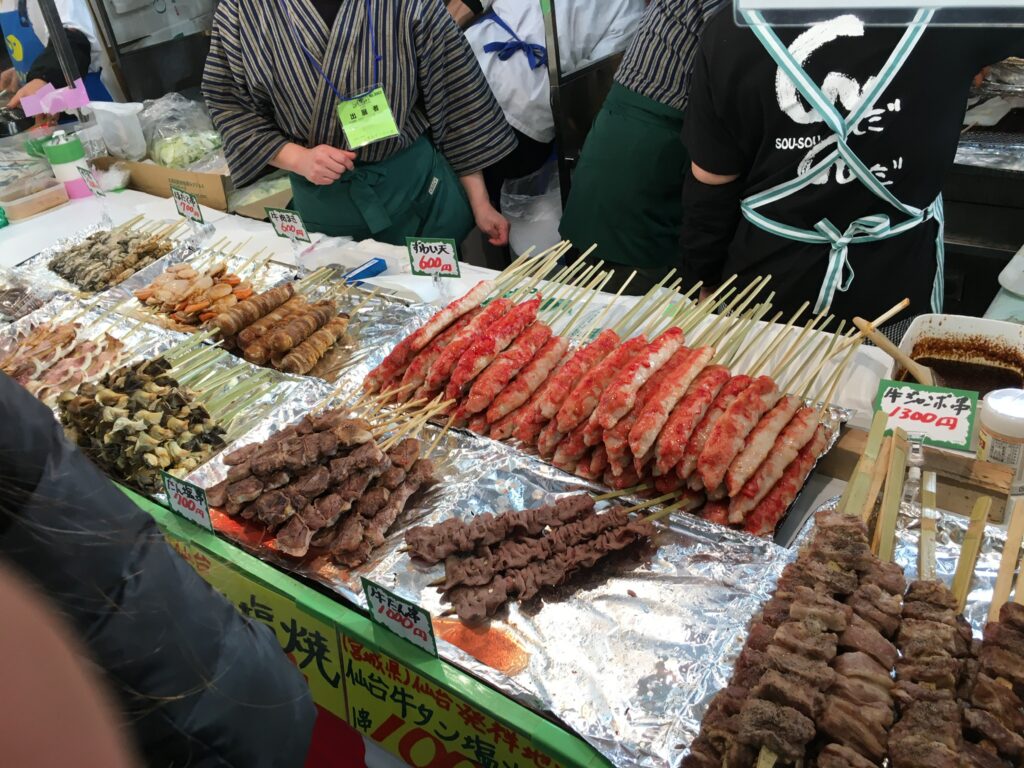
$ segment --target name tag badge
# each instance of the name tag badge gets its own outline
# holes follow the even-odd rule
[[[364,94],[339,103],[337,113],[350,148],[354,150],[378,141],[398,136],[400,132],[382,87],[378,86]]]

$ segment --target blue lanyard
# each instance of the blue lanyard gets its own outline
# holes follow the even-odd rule
[[[486,53],[497,53],[500,60],[505,61],[520,50],[526,55],[531,69],[536,69],[547,65],[547,52],[545,46],[539,44],[526,42],[520,39],[510,27],[493,10],[480,16],[478,20],[492,20],[512,36],[511,40],[504,42],[497,41],[485,44],[482,50]]]
[[[351,100],[344,97],[335,84],[323,69],[321,65],[304,44],[299,36],[292,16],[284,0],[278,0],[288,24],[292,37],[323,79],[330,87],[340,102]],[[379,64],[381,57],[378,51],[375,34],[375,29],[371,6],[371,0],[365,0],[365,4],[368,23],[368,27],[373,57],[373,80],[372,87],[380,86],[379,77]],[[351,98],[358,98],[358,95]]]

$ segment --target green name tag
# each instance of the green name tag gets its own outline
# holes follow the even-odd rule
[[[351,149],[356,149],[381,140],[398,136],[399,130],[382,87],[377,87],[366,95],[342,102],[338,106],[338,116]]]

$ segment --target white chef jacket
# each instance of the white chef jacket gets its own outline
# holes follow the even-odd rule
[[[101,51],[92,16],[86,0],[55,0],[55,6],[65,27],[81,31],[90,42],[91,54],[89,72],[95,72],[101,70]],[[45,47],[49,43],[49,32],[37,0],[29,0],[27,7],[29,20],[36,35]],[[17,0],[0,0],[0,12],[17,11]]]
[[[647,5],[645,0],[554,0],[552,4],[558,33],[560,68],[563,76],[573,73],[592,63],[626,50],[640,23]]]
[[[492,19],[485,18],[477,21],[465,30],[465,35],[473,50],[487,81],[509,124],[517,130],[534,140],[543,143],[552,142],[555,136],[554,118],[551,110],[549,76],[547,67],[531,68],[526,53],[517,52],[503,62],[496,53],[484,53],[484,47],[487,43],[508,41],[512,36]],[[481,5],[497,14],[523,42],[545,45],[545,28],[539,0],[495,0],[491,3],[484,1]],[[599,3],[605,0],[591,0]]]

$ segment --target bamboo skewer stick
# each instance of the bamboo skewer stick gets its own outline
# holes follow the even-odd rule
[[[874,497],[868,499],[868,490],[871,484],[871,476],[876,464],[886,428],[888,417],[884,411],[877,411],[874,415],[869,432],[865,450],[858,461],[856,468],[841,497],[837,509],[840,514],[859,517],[863,520],[862,509],[869,500],[873,509]]]
[[[580,337],[586,342],[595,329],[601,328],[612,308],[616,303],[637,273],[635,269],[615,293],[613,297],[601,312],[584,331]],[[583,310],[577,313],[577,317],[582,317]],[[568,326],[563,332],[563,334],[568,330]]]
[[[649,487],[647,483],[642,483],[622,490],[614,491],[598,495],[592,496],[594,502],[598,502],[631,495],[640,491],[646,490]]]
[[[922,472],[920,534],[918,556],[918,575],[921,580],[936,580],[936,550],[937,504],[936,500],[937,478],[936,473],[931,471]]]
[[[824,334],[825,324],[820,330],[823,334],[822,338],[817,340],[812,336],[799,345],[794,345],[776,367],[780,390],[785,392],[802,390],[798,383],[805,382],[807,390],[811,387],[827,362],[832,359],[836,345],[843,336],[846,321],[842,320],[834,333]],[[820,361],[817,366],[808,373],[806,369],[816,360]],[[800,359],[806,352],[807,356],[802,364],[794,365],[794,361]],[[784,376],[786,384],[782,383]]]
[[[905,308],[909,306],[910,300],[906,298],[870,322],[868,327],[876,328],[891,319]],[[862,335],[859,331],[846,345],[853,343],[857,338],[862,338]]]
[[[645,317],[638,318],[636,326],[629,331],[628,336],[637,335],[647,337],[653,337],[658,329],[664,324],[671,323],[678,311],[672,308],[673,300],[679,298],[679,294],[675,292],[662,298]],[[677,281],[681,284],[681,280]]]
[[[962,612],[965,606],[981,545],[981,540],[993,499],[987,496],[980,496],[976,502],[973,509],[968,527],[962,546],[951,586],[951,590],[957,599],[957,612]]]
[[[693,504],[693,498],[685,494],[678,501],[665,507],[661,510],[650,515],[645,518],[643,522],[654,522],[662,520],[669,517],[674,512],[683,509],[689,504]]]
[[[433,441],[432,441],[424,455],[424,458],[428,458],[439,446],[443,438],[449,431],[454,423],[456,415],[456,411],[453,411],[438,434]]]
[[[678,491],[674,491],[669,493],[664,494],[653,499],[650,499],[636,505],[626,508],[626,512],[636,512],[665,502],[670,499],[677,498],[680,492]]]
[[[905,483],[908,447],[907,436],[904,430],[898,428],[894,431],[892,448],[887,471],[882,503],[872,539],[872,549],[881,561],[891,563],[894,551],[894,543],[895,525]]]
[[[764,308],[755,313],[750,324],[734,338],[730,336],[728,341],[719,351],[714,360],[730,367],[736,366],[747,354],[754,347],[759,344],[764,335],[770,331],[783,315],[783,311],[777,311],[770,320],[765,321],[763,326],[750,336],[756,322],[760,322],[770,308],[770,304],[765,304]]]
[[[758,358],[750,368],[747,374],[752,377],[756,376],[761,368],[767,364],[775,350],[788,336],[790,331],[797,320],[810,303],[805,301],[801,306],[793,315],[778,334],[769,343],[762,355]]]
[[[852,346],[846,356],[837,368],[830,379],[826,383],[819,395],[817,402],[822,403],[817,417],[819,421],[823,420],[825,414],[836,391],[840,379],[846,368],[850,363],[860,344]],[[827,393],[824,391],[827,386]]]
[[[671,302],[672,298],[682,281],[681,279],[676,279],[664,289],[670,293],[664,297],[654,299],[652,304],[646,305],[642,311],[634,316],[631,323],[627,326],[622,322],[623,329],[620,333],[621,338],[626,339],[636,334],[637,331],[652,315],[657,316],[667,304]]]
[[[588,267],[580,274],[560,304],[556,301],[548,323],[553,326],[556,321],[571,311],[573,305],[590,290],[599,283],[603,274],[597,264]],[[596,272],[597,276],[591,283],[591,278]]]
[[[426,408],[420,413],[401,426],[396,429],[388,439],[380,443],[379,447],[384,451],[388,450],[394,445],[415,429],[434,416],[443,411],[455,403],[455,399],[451,399]]]
[[[559,298],[565,293],[571,293],[578,283],[580,277],[588,272],[587,265],[583,262],[584,256],[580,256],[574,263],[566,267],[555,278],[552,282],[559,285],[541,305],[540,311],[548,311],[557,307]]]
[[[575,317],[570,316],[564,327],[560,331],[559,335],[566,335],[575,322],[582,317],[592,300],[598,293],[602,292],[605,286],[610,280],[614,273],[610,271],[606,273],[599,273],[595,279],[601,281],[593,286],[583,304],[579,309]],[[588,337],[589,331],[581,337],[585,342]]]
[[[716,349],[714,361],[725,359],[730,355],[732,350],[736,349],[753,329],[758,321],[765,315],[770,308],[774,293],[770,293],[766,299],[741,315],[730,318],[730,322],[721,333],[717,333],[712,337],[710,345]]]
[[[1009,521],[1006,538],[1001,555],[999,568],[993,590],[993,597],[988,617],[988,621],[997,621],[1001,607],[1009,600],[1011,591],[1014,574],[1020,560],[1021,545],[1024,538],[1024,498],[1018,498],[1013,502],[1009,515]],[[1018,580],[1018,602],[1021,597],[1020,592],[1022,585]]]
[[[748,306],[760,293],[770,280],[769,276],[765,278],[757,278],[733,296],[722,312],[693,338],[691,345],[702,345],[715,346],[728,332],[732,327],[732,321],[741,316]],[[716,308],[730,296],[732,289],[728,293],[717,299],[712,300],[711,297],[700,304],[696,311],[682,328],[687,335],[714,312]]]

